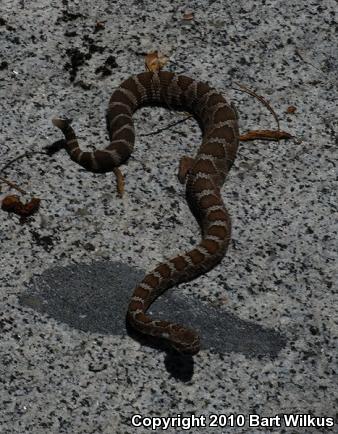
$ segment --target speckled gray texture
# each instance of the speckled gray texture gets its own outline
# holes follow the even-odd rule
[[[268,98],[281,120],[281,127],[297,137],[292,141],[243,143],[222,193],[233,220],[233,239],[226,257],[212,272],[174,290],[175,300],[185,300],[190,309],[200,303],[264,330],[270,330],[286,339],[284,347],[273,358],[246,354],[238,348],[228,352],[204,350],[191,360],[170,357],[163,351],[145,345],[124,334],[85,331],[21,303],[33,280],[57,268],[74,271],[101,261],[120,262],[137,274],[149,270],[164,258],[193,246],[199,231],[184,201],[184,189],[175,178],[180,156],[196,152],[201,136],[193,119],[155,135],[144,135],[185,116],[162,109],[144,109],[135,114],[136,148],[127,166],[122,169],[126,176],[126,194],[122,200],[117,197],[113,175],[93,175],[76,166],[62,150],[52,157],[36,153],[15,162],[1,174],[43,199],[40,212],[24,225],[19,225],[17,217],[1,213],[0,234],[1,263],[0,310],[1,349],[0,368],[0,433],[143,433],[151,430],[132,428],[129,418],[136,412],[148,417],[219,413],[270,416],[283,413],[304,413],[337,418],[337,249],[337,71],[337,5],[334,0],[175,2],[125,1],[65,2],[4,1],[0,9],[0,86],[2,113],[0,120],[1,166],[25,151],[37,152],[61,137],[50,121],[53,115],[71,116],[82,143],[101,147],[107,144],[104,115],[111,91],[127,76],[143,70],[143,53],[158,49],[171,57],[168,69],[207,81],[233,98],[239,112],[241,130],[276,127],[270,113],[256,100],[234,89],[238,81]],[[189,432],[222,433],[304,433],[335,432],[318,428],[245,428],[195,428]],[[194,11],[195,20],[182,21],[183,11]],[[96,21],[104,22],[105,28],[93,33]],[[294,114],[285,113],[290,104],[298,108]],[[180,433],[188,431],[171,428],[165,432]],[[2,184],[2,197],[10,191]]]

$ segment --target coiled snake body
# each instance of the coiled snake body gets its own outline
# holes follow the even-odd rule
[[[226,101],[223,96],[206,84],[174,73],[162,72],[145,72],[128,78],[116,89],[111,97],[107,113],[107,124],[111,142],[105,149],[88,152],[81,151],[75,134],[68,120],[60,119],[53,119],[53,123],[62,130],[65,136],[64,146],[73,161],[79,164],[89,171],[102,173],[111,171],[127,161],[133,149],[135,137],[132,116],[135,110],[144,105],[156,105],[191,112],[198,121],[202,130],[202,143],[195,158],[183,157],[180,163],[179,180],[186,183],[186,198],[190,208],[200,227],[202,236],[200,241],[192,250],[178,255],[158,265],[154,270],[147,274],[134,291],[127,312],[127,319],[132,327],[144,334],[166,339],[176,351],[188,354],[196,354],[200,348],[199,336],[195,331],[171,322],[154,319],[145,313],[153,301],[167,289],[182,282],[190,281],[209,271],[223,258],[229,242],[231,230],[231,222],[222,200],[220,189],[235,158],[239,139],[237,112],[233,106]]]

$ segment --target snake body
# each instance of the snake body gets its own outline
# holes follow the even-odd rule
[[[191,250],[161,263],[152,271],[146,275],[140,284],[135,288],[127,310],[127,320],[133,328],[144,334],[165,339],[177,351],[188,354],[196,354],[200,348],[199,335],[193,330],[172,322],[154,319],[146,313],[152,302],[166,290],[182,282],[190,281],[207,272],[217,265],[224,256],[230,239],[231,229],[230,218],[223,203],[220,190],[235,159],[239,138],[237,113],[233,105],[227,102],[221,94],[207,84],[188,77],[163,71],[141,73],[125,80],[114,92],[110,99],[107,115],[107,124],[111,143],[105,149],[85,152],[80,149],[75,133],[68,120],[54,118],[53,123],[63,131],[65,138],[64,147],[72,159],[89,171],[102,173],[111,171],[127,161],[133,150],[135,136],[132,116],[136,109],[142,106],[156,105],[178,110],[189,111],[198,121],[202,131],[202,143],[195,158],[183,157],[180,167],[180,180],[186,184],[186,200],[201,229],[201,241]]]

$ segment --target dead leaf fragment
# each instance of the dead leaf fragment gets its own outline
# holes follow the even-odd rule
[[[25,204],[22,203],[18,195],[8,195],[2,200],[2,204],[1,206],[2,210],[19,215],[21,217],[21,221],[24,221],[25,219],[38,211],[40,204],[40,199],[33,197],[30,201]]]
[[[286,113],[291,114],[295,113],[297,109],[295,106],[291,105],[287,107],[286,112]]]
[[[148,53],[145,57],[145,65],[147,70],[153,72],[157,72],[161,70],[165,65],[168,61],[169,59],[160,52],[156,51]]]
[[[105,21],[96,21],[94,29],[94,33],[96,33],[104,29],[105,27]]]
[[[188,21],[193,20],[194,18],[194,13],[192,12],[186,12],[188,11],[184,12],[183,16],[183,20]]]

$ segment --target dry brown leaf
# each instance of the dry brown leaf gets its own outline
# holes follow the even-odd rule
[[[287,107],[286,112],[286,113],[291,114],[295,113],[297,109],[295,106],[291,105]]]
[[[33,197],[30,201],[25,204],[22,203],[20,199],[17,195],[8,195],[2,200],[2,204],[1,206],[2,210],[19,215],[21,218],[21,222],[25,221],[25,219],[38,211],[40,204],[40,199]]]
[[[153,72],[157,72],[161,70],[165,65],[168,61],[169,59],[160,52],[156,51],[149,53],[145,56],[145,65],[147,70]]]
[[[94,29],[94,33],[96,33],[104,29],[105,27],[105,21],[96,21]]]
[[[247,141],[259,139],[264,140],[268,140],[277,141],[281,139],[287,139],[292,138],[291,134],[287,132],[279,130],[252,130],[244,134],[240,135],[240,141]]]
[[[183,20],[189,21],[194,19],[194,13],[192,12],[185,12],[183,15]]]

